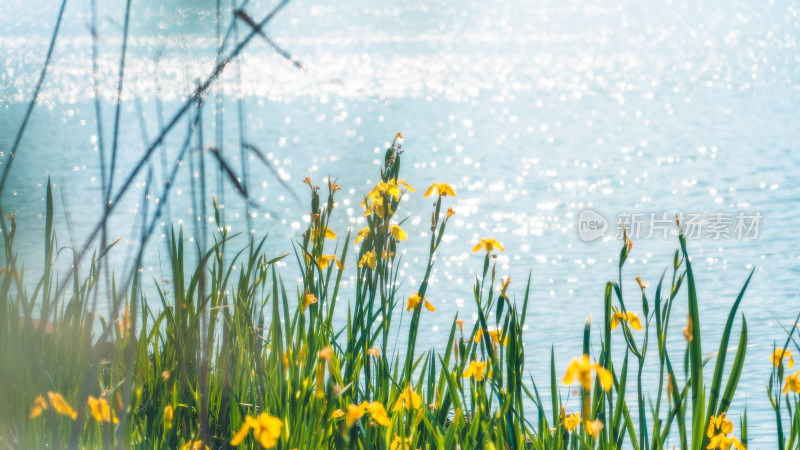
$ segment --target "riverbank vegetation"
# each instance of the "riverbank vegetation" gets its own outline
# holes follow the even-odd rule
[[[111,288],[98,292],[107,253],[114,251],[114,243],[94,254],[84,273],[75,250],[58,247],[53,222],[53,195],[48,185],[46,202],[45,263],[39,275],[15,253],[16,219],[6,218],[5,265],[0,271],[0,446],[12,448],[334,448],[371,449],[442,448],[534,449],[623,448],[747,448],[747,413],[728,416],[748,349],[747,322],[737,312],[751,278],[746,279],[724,322],[701,317],[695,277],[685,238],[680,235],[673,262],[650,289],[641,276],[631,277],[623,268],[635,244],[625,236],[619,254],[619,274],[605,285],[603,309],[586,319],[582,343],[565,373],[556,370],[556,359],[549,346],[523,346],[530,302],[536,302],[530,279],[517,284],[496,271],[495,256],[506,249],[490,235],[475,244],[473,251],[483,255],[483,265],[474,268],[474,308],[477,318],[445,317],[427,293],[433,268],[454,210],[450,201],[459,194],[445,181],[417,191],[401,177],[402,140],[399,134],[385,153],[378,184],[364,194],[365,228],[358,230],[334,229],[338,184],[330,179],[323,187],[306,178],[309,223],[291,254],[270,258],[264,250],[266,237],[247,241],[223,223],[217,204],[213,202],[216,231],[213,243],[202,249],[177,227],[168,238],[171,280],[145,280],[139,271],[113,275]],[[800,419],[798,374],[794,374],[789,338],[770,355],[775,369],[768,383],[769,399],[776,413],[776,432],[781,449],[797,446]],[[407,234],[397,212],[410,194],[431,199],[429,244],[412,293],[401,294],[400,251]],[[424,314],[436,314],[449,328],[445,351],[435,351],[419,339],[419,320]],[[531,373],[524,362],[529,352],[552,352],[549,373]],[[684,324],[685,352],[671,353],[667,347],[668,331],[676,320]],[[277,261],[297,265],[302,281],[295,286],[282,278]],[[112,318],[91,313],[98,297],[110,293]],[[658,366],[658,381],[642,383],[645,360]],[[707,328],[722,327],[720,342],[704,340]],[[689,317],[674,317],[674,302],[687,302]],[[64,257],[75,261],[67,274],[58,269]],[[158,298],[146,296],[146,283],[153,285]],[[343,276],[356,279],[347,289],[342,289]],[[404,335],[402,348],[395,347],[397,330]],[[635,292],[623,296],[623,281]],[[398,325],[400,312],[410,317]]]

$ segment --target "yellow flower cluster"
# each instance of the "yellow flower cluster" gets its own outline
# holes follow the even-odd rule
[[[502,337],[502,330],[496,329],[488,330],[488,334],[492,341],[494,345],[499,345],[506,346],[508,342],[508,336]],[[475,343],[480,343],[482,340],[483,333],[482,329],[477,329],[474,339]]]
[[[239,431],[238,431],[230,442],[231,446],[238,446],[248,435],[250,430],[253,430],[253,435],[258,443],[264,448],[271,448],[276,446],[281,434],[283,426],[283,421],[264,412],[256,418],[248,415],[245,419],[245,423]]]
[[[112,417],[110,407],[106,399],[102,397],[98,398],[89,395],[87,402],[92,416],[97,422],[104,422],[109,423],[113,421],[117,425],[118,421],[117,417]]]
[[[707,449],[717,449],[728,450],[733,447],[739,450],[746,450],[745,446],[734,436],[727,436],[733,432],[733,425],[731,421],[727,419],[725,412],[720,415],[711,417],[707,432],[707,436],[710,440]]]
[[[421,405],[422,401],[420,395],[411,389],[410,384],[399,396],[394,405],[391,412],[395,412],[404,409],[410,410],[411,409],[418,409]]]
[[[485,378],[491,378],[492,374],[491,369],[484,375],[487,371],[488,365],[486,362],[480,362],[473,360],[467,368],[463,374],[464,378],[474,377],[476,381],[481,381]]]
[[[563,424],[567,431],[571,432],[577,428],[582,421],[580,414],[580,412],[573,413],[568,416],[567,417],[565,409],[562,405],[560,417]]]
[[[369,216],[373,213],[382,219],[387,215],[393,214],[388,203],[391,199],[398,201],[401,193],[400,188],[402,187],[412,192],[416,190],[403,180],[398,181],[394,179],[385,182],[383,181],[378,182],[362,203],[361,206],[365,208],[365,216]]]
[[[40,394],[35,400],[31,411],[28,418],[32,419],[38,417],[51,406],[59,414],[69,417],[74,421],[77,417],[77,412],[72,409],[61,394],[53,391],[47,392],[47,400]]]
[[[333,419],[337,419],[346,416],[346,428],[351,428],[356,421],[368,413],[374,422],[382,426],[391,426],[391,420],[382,403],[378,402],[367,402],[365,401],[358,405],[350,404],[347,407],[347,413],[346,413],[340,409],[335,410],[331,416]]]
[[[199,440],[195,441],[191,441],[186,443],[182,448],[182,450],[209,450],[209,446],[208,445],[204,445],[202,440]]]
[[[399,436],[395,436],[390,446],[390,450],[411,450],[410,438],[402,438]]]
[[[368,251],[364,253],[364,254],[358,264],[359,268],[366,264],[373,270],[375,270],[377,263],[377,255],[375,251]]]

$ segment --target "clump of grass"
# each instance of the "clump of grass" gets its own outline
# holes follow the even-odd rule
[[[494,258],[503,246],[487,237],[473,249],[484,254],[473,289],[477,320],[470,324],[453,316],[444,353],[418,347],[418,325],[422,314],[437,314],[435,300],[426,297],[432,270],[453,209],[447,204],[457,193],[446,183],[433,184],[423,195],[435,197],[430,224],[430,242],[421,280],[411,296],[400,295],[398,248],[406,237],[396,213],[414,189],[399,177],[403,150],[399,134],[387,151],[377,186],[364,196],[366,227],[353,234],[330,229],[339,186],[332,180],[323,188],[306,179],[310,194],[310,223],[293,252],[303,283],[287,288],[275,265],[290,255],[269,258],[264,251],[265,236],[231,252],[237,235],[231,234],[214,202],[217,231],[213,245],[201,250],[197,263],[189,265],[182,228],[169,236],[171,286],[155,283],[159,299],[147,299],[137,270],[124,290],[110,289],[111,300],[124,314],[110,322],[90,312],[104,258],[114,244],[94,255],[86,275],[79,275],[76,255],[70,290],[55,296],[57,249],[53,224],[53,199],[48,185],[46,209],[45,266],[36,287],[29,293],[13,247],[17,224],[12,216],[5,247],[7,267],[0,271],[0,380],[0,443],[23,448],[63,447],[322,448],[395,449],[416,448],[486,448],[543,449],[612,448],[661,449],[676,435],[682,448],[744,448],[747,444],[747,421],[744,413],[736,432],[727,416],[743,367],[748,340],[744,316],[732,365],[726,365],[729,342],[749,277],[731,308],[714,359],[703,353],[696,281],[682,232],[671,268],[662,274],[652,298],[639,276],[633,300],[623,297],[623,269],[633,244],[625,235],[619,257],[618,280],[606,283],[599,354],[592,354],[591,316],[583,329],[583,344],[562,380],[552,351],[549,377],[550,405],[543,403],[537,384],[526,380],[523,331],[530,294],[530,276],[518,304],[510,291],[510,278],[498,278]],[[671,357],[666,344],[673,306],[685,284],[689,312],[685,354]],[[395,353],[389,332],[401,307],[411,314],[405,349]],[[780,394],[783,371],[782,352],[769,385],[782,447]],[[656,390],[646,392],[641,375],[651,346],[660,367]],[[558,386],[579,382],[580,409],[567,411]],[[786,406],[792,421],[789,445],[796,443],[799,418],[796,395],[786,393]],[[346,272],[355,272],[354,291],[343,293],[341,281]],[[614,366],[612,355],[623,354],[621,367]],[[535,405],[536,416],[526,417],[526,406]],[[628,393],[635,388],[636,400],[629,403]],[[341,328],[333,318],[347,318]]]

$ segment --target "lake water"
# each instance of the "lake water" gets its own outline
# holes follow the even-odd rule
[[[721,333],[727,312],[752,267],[757,269],[740,309],[748,319],[750,350],[731,413],[748,412],[752,447],[774,447],[774,419],[764,391],[770,372],[769,353],[799,311],[800,137],[800,7],[793,1],[667,2],[610,1],[402,2],[387,7],[366,1],[293,2],[269,25],[268,34],[304,64],[306,71],[299,71],[262,41],[255,40],[210,90],[203,110],[204,144],[218,146],[239,175],[244,166],[252,196],[263,206],[251,210],[254,233],[270,233],[269,256],[292,251],[291,240],[305,229],[306,195],[301,182],[308,175],[319,185],[330,174],[343,187],[333,229],[343,236],[348,227],[360,228],[362,197],[377,180],[384,149],[398,130],[404,134],[404,179],[417,188],[397,214],[408,216],[401,293],[410,296],[423,273],[431,201],[420,196],[431,182],[448,182],[459,195],[446,201],[457,211],[437,262],[429,297],[438,308],[435,314],[423,314],[421,339],[437,348],[443,348],[454,314],[473,318],[472,282],[483,258],[470,250],[481,237],[495,237],[507,250],[497,258],[498,275],[512,275],[511,289],[520,302],[528,272],[532,269],[532,294],[528,318],[526,365],[537,383],[546,384],[550,344],[555,346],[559,372],[579,353],[583,324],[589,314],[601,317],[605,282],[616,279],[620,241],[612,239],[618,213],[635,211],[670,218],[677,212],[704,219],[701,238],[689,242],[697,278],[706,353]],[[60,245],[78,246],[101,214],[102,204],[98,141],[110,148],[124,3],[101,5],[98,16],[100,90],[104,135],[98,139],[93,98],[89,1],[69,2],[53,60],[2,199],[4,210],[16,213],[21,226],[18,249],[30,262],[40,258],[46,178],[55,182]],[[196,80],[208,76],[216,59],[215,2],[134,0],[132,9],[115,186],[119,186],[159,129],[160,117],[171,118]],[[57,2],[4,0],[0,13],[0,149],[3,167],[38,76],[56,17]],[[671,264],[677,238],[648,237],[646,228],[636,240],[622,279],[629,299],[637,298],[636,274],[651,282],[650,297],[661,272]],[[128,264],[138,237],[137,217],[143,208],[156,208],[157,195],[144,200],[145,178],[141,175],[112,218],[112,236],[125,238],[110,260],[117,269]],[[168,205],[173,220],[184,222],[190,235],[197,230],[189,173],[198,168],[200,152],[193,151],[185,160]],[[248,231],[246,208],[228,185],[223,192],[212,177],[206,197],[216,194],[234,231]],[[608,238],[585,243],[577,234],[577,218],[585,207],[600,212],[609,222]],[[256,158],[239,159],[239,133],[266,153],[281,178],[303,198],[301,205]],[[161,157],[176,158],[188,125],[181,121],[152,162],[154,184],[163,181]],[[154,278],[170,278],[163,265],[166,222],[154,236],[144,271]],[[704,236],[711,223],[723,218],[734,236],[738,216],[760,220],[742,239]],[[671,344],[673,359],[682,353],[686,287],[676,304]],[[257,21],[271,9],[270,3],[252,2],[245,8]],[[638,301],[628,307],[642,314]]]

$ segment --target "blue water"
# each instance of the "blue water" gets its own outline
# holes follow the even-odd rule
[[[271,256],[292,251],[291,242],[307,226],[305,176],[322,185],[329,173],[342,186],[333,229],[340,234],[362,227],[361,199],[377,179],[384,149],[398,130],[404,134],[404,178],[417,189],[397,212],[409,216],[402,271],[404,296],[413,293],[424,271],[431,201],[420,196],[431,182],[451,183],[459,196],[446,200],[456,211],[435,268],[429,296],[438,312],[422,316],[420,339],[441,350],[454,316],[473,318],[472,282],[483,260],[470,249],[482,237],[495,237],[506,249],[497,259],[498,276],[509,274],[519,303],[529,270],[533,272],[526,344],[526,367],[538,383],[546,384],[550,345],[554,344],[559,372],[580,352],[582,327],[589,314],[600,317],[606,280],[615,280],[620,241],[610,238],[587,243],[578,238],[575,219],[589,206],[613,222],[620,212],[761,214],[757,239],[696,239],[688,243],[696,274],[705,342],[712,343],[721,334],[727,312],[753,266],[756,271],[740,309],[747,316],[750,348],[731,414],[747,409],[752,447],[774,447],[774,418],[764,393],[770,370],[769,353],[799,311],[800,259],[797,173],[800,166],[800,51],[800,7],[794,2],[553,2],[403,2],[383,7],[369,1],[316,3],[292,2],[268,28],[271,36],[306,65],[300,72],[261,41],[255,41],[209,92],[204,107],[204,145],[217,146],[240,175],[238,106],[245,116],[244,136],[266,154],[282,179],[303,198],[301,205],[255,157],[247,157],[244,165],[252,196],[261,206],[251,209],[253,234],[271,233],[266,250]],[[51,66],[1,202],[22,224],[17,250],[34,262],[41,254],[45,186],[49,176],[56,185],[60,245],[78,246],[102,210],[97,129],[93,104],[89,1],[70,2]],[[216,60],[215,2],[165,2],[133,1],[115,186],[119,186],[159,128],[159,101],[168,120],[197,80],[207,77]],[[7,164],[8,152],[39,73],[56,14],[54,2],[5,0],[0,12],[0,170]],[[98,21],[104,146],[110,147],[123,7],[101,4]],[[630,309],[642,314],[634,275],[651,282],[651,299],[660,273],[669,266],[678,240],[638,237],[622,277]],[[110,259],[116,269],[128,264],[139,237],[136,219],[144,208],[154,211],[158,195],[143,199],[145,178],[141,175],[112,218],[112,236],[125,238]],[[196,233],[198,211],[191,210],[190,167],[198,168],[200,152],[193,151],[181,170],[168,204],[172,219]],[[228,184],[223,193],[212,176],[205,199],[216,194],[234,231],[248,231],[246,208]],[[162,267],[167,220],[154,236],[143,270],[154,278],[170,278]],[[682,354],[686,289],[676,302],[670,343],[674,360]],[[167,139],[165,158],[174,160],[188,127],[183,121]],[[160,149],[152,163],[153,182],[160,190],[163,174]],[[260,19],[273,5],[254,1],[245,10]],[[351,298],[352,278],[345,277],[344,299]],[[622,337],[614,335],[618,355],[624,345]]]

